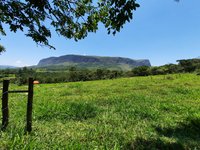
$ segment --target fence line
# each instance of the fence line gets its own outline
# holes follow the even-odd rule
[[[27,132],[31,132],[32,130],[32,111],[33,95],[33,78],[29,78],[28,90],[21,90],[9,91],[9,80],[3,80],[2,98],[2,130],[5,130],[8,125],[9,121],[9,115],[8,98],[8,94],[11,93],[28,93],[27,111],[26,118],[26,130]]]

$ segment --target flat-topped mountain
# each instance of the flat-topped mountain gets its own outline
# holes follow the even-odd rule
[[[117,57],[109,57],[91,56],[73,55],[65,55],[63,56],[57,57],[53,57],[47,58],[40,60],[37,66],[38,67],[58,66],[74,66],[80,68],[85,68],[89,69],[96,68],[118,69],[123,70],[129,70],[135,67],[142,66],[151,66],[150,62],[148,59],[134,60],[129,58]]]

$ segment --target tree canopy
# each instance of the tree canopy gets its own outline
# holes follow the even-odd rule
[[[109,34],[119,32],[125,23],[130,21],[133,17],[133,12],[140,5],[134,0],[0,0],[0,31],[1,35],[6,35],[4,28],[5,24],[9,26],[11,32],[15,32],[19,30],[24,31],[26,36],[30,37],[38,44],[49,46],[50,48],[54,48],[51,44],[50,46],[48,39],[52,36],[51,32],[52,26],[58,34],[63,36],[69,39],[75,39],[76,41],[86,37],[89,32],[96,32],[98,29],[98,25],[100,22],[103,23]],[[0,48],[0,52],[5,49]]]
[[[0,52],[5,51],[5,49],[1,44],[0,47]]]

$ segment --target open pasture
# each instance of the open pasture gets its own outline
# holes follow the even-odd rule
[[[193,74],[177,74],[172,75],[145,77],[124,78],[112,80],[104,80],[98,81],[50,84],[43,84],[35,85],[34,89],[33,122],[33,130],[30,135],[24,134],[27,94],[9,94],[10,121],[8,127],[5,132],[0,132],[0,149],[87,149],[179,149],[200,149],[200,76]],[[10,89],[27,89],[27,86],[18,86],[10,84]],[[0,116],[2,119],[2,112]]]

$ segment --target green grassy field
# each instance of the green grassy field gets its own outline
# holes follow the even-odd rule
[[[182,74],[180,75],[171,75],[163,76],[143,77],[127,78],[111,80],[84,82],[36,85],[34,89],[34,97],[33,130],[30,135],[24,134],[25,119],[27,96],[26,94],[9,94],[10,120],[9,125],[5,132],[0,132],[0,149],[68,149],[78,149],[82,150],[95,149],[174,149],[200,149],[200,77],[193,74]],[[26,89],[26,86],[18,87],[12,84],[9,89]]]

